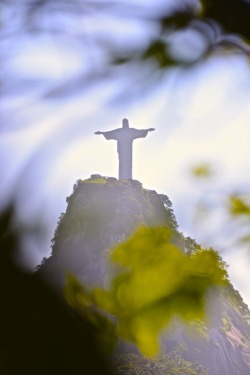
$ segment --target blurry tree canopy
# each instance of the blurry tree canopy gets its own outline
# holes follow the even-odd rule
[[[119,74],[129,74],[138,68],[144,70],[143,81],[148,80],[152,83],[159,77],[157,73],[176,66],[187,68],[201,63],[214,53],[225,53],[229,51],[248,55],[250,51],[249,43],[250,35],[249,21],[250,15],[250,3],[246,0],[207,0],[151,1],[147,2],[100,0],[87,1],[77,0],[24,0],[20,2],[16,0],[3,0],[1,4],[2,19],[0,29],[3,58],[5,63],[13,56],[14,48],[18,48],[18,42],[10,51],[7,44],[16,38],[23,39],[30,37],[34,42],[43,44],[42,38],[49,40],[54,51],[61,48],[65,48],[65,59],[69,48],[74,50],[81,56],[82,66],[72,70],[72,74],[65,74],[64,78],[55,81],[42,92],[43,97],[55,97],[75,94],[76,92],[108,78],[115,77]],[[7,93],[14,89],[13,82],[6,82],[3,78],[3,87]],[[21,89],[21,83],[15,82],[15,90]],[[137,75],[133,74],[134,80]]]

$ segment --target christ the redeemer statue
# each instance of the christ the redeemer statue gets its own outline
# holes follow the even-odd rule
[[[122,127],[114,130],[103,132],[98,131],[94,133],[98,135],[101,134],[108,140],[117,140],[117,150],[119,158],[119,179],[132,179],[132,144],[134,139],[138,138],[142,138],[146,137],[147,133],[155,130],[154,128],[144,129],[139,129],[129,128],[129,122],[125,117],[122,122],[123,126]]]

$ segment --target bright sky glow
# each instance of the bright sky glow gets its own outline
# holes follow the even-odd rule
[[[31,41],[28,37],[23,37],[23,41],[19,39],[19,43],[13,43],[11,46],[16,52],[7,68],[8,73],[24,77],[24,78],[44,80],[49,79],[60,79],[70,77],[74,72],[74,74],[82,68],[83,56],[80,57],[75,48],[66,40],[62,41],[55,49],[55,42],[54,44],[52,37],[38,37]],[[32,54],[32,59],[29,58]]]

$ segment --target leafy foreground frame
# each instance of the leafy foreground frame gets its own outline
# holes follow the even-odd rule
[[[110,251],[110,259],[117,265],[117,274],[112,278],[109,289],[97,288],[89,291],[72,275],[68,275],[65,291],[65,297],[70,305],[90,322],[99,339],[101,346],[109,351],[113,348],[118,339],[121,338],[135,344],[143,354],[152,357],[158,353],[160,348],[160,336],[164,329],[169,325],[173,318],[177,316],[187,323],[206,319],[205,308],[206,294],[211,287],[222,287],[228,285],[228,276],[225,263],[214,249],[203,249],[197,245],[197,249],[190,254],[184,253],[174,242],[171,230],[163,227],[157,228],[141,227],[125,242],[119,244]]]

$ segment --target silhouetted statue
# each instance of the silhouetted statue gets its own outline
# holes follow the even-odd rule
[[[123,127],[111,131],[103,132],[98,131],[94,133],[98,135],[101,134],[108,140],[117,140],[117,150],[119,158],[119,179],[132,179],[132,144],[134,139],[146,137],[147,133],[155,130],[154,128],[144,129],[139,129],[129,128],[129,123],[125,117],[122,122]]]

